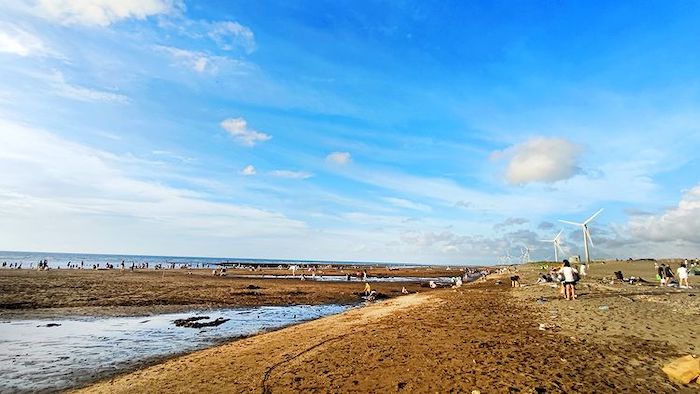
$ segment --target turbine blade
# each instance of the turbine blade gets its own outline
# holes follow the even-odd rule
[[[585,231],[587,235],[588,241],[590,242],[591,246],[594,246],[590,232],[586,226]]]
[[[605,209],[602,208],[594,214],[583,223],[583,224],[587,224],[591,222],[596,217]]]
[[[566,253],[564,251],[559,244],[556,244],[556,246],[559,252],[563,255]]]
[[[558,240],[561,235],[563,232],[563,230],[560,230],[560,231],[554,239],[554,240]]]

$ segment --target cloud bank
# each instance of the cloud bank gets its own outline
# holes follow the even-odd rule
[[[629,224],[629,230],[632,235],[640,239],[656,242],[664,242],[683,241],[691,243],[700,244],[700,184],[694,187],[683,195],[677,206],[669,209],[662,213],[654,215],[637,215],[632,217]]]

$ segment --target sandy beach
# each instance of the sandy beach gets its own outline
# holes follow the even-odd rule
[[[698,353],[700,342],[694,333],[700,320],[698,291],[658,288],[654,282],[639,286],[608,281],[614,271],[635,273],[649,280],[653,279],[653,264],[649,262],[593,264],[590,276],[579,285],[579,299],[573,302],[560,299],[557,288],[534,284],[540,269],[535,265],[518,268],[524,287],[512,289],[506,274],[459,288],[403,296],[337,315],[237,341],[177,358],[87,387],[84,392],[442,392],[643,392],[696,392],[700,386],[675,384],[660,370],[664,364],[679,356]]]

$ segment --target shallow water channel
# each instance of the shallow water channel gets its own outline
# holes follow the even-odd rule
[[[365,280],[351,275],[349,280],[346,275],[320,275],[312,276],[306,273],[304,273],[305,280],[313,281],[332,282],[409,282],[419,282],[426,283],[432,281],[443,283],[449,283],[452,278],[448,277],[418,277],[408,276],[386,277],[380,277],[368,276]],[[260,279],[292,279],[301,280],[301,274],[291,275],[253,275],[239,274],[230,276],[237,278]]]
[[[0,392],[35,391],[54,391],[77,386],[114,373],[155,359],[209,347],[224,340],[255,333],[342,312],[350,307],[341,305],[266,306],[251,308],[220,309],[197,312],[165,314],[142,317],[74,318],[47,320],[16,320],[0,322]],[[218,326],[198,329],[174,326],[173,320],[206,315],[212,320],[222,317],[230,320]]]

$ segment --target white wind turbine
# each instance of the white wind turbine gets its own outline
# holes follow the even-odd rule
[[[552,243],[554,248],[554,252],[555,260],[553,261],[557,262],[559,261],[558,256],[558,252],[564,253],[561,247],[561,235],[563,231],[564,230],[560,230],[560,232],[553,239],[549,240],[541,240],[541,242],[543,242]]]
[[[529,263],[531,262],[530,257],[530,249],[528,246],[525,246],[521,247],[521,263]]]
[[[582,223],[570,222],[572,221],[558,220],[561,222],[573,225],[580,226],[582,230],[583,235],[584,247],[584,252],[586,263],[590,265],[589,245],[588,247],[589,241],[592,247],[593,244],[590,233],[588,229],[587,225],[603,211],[603,209],[602,208]]]

